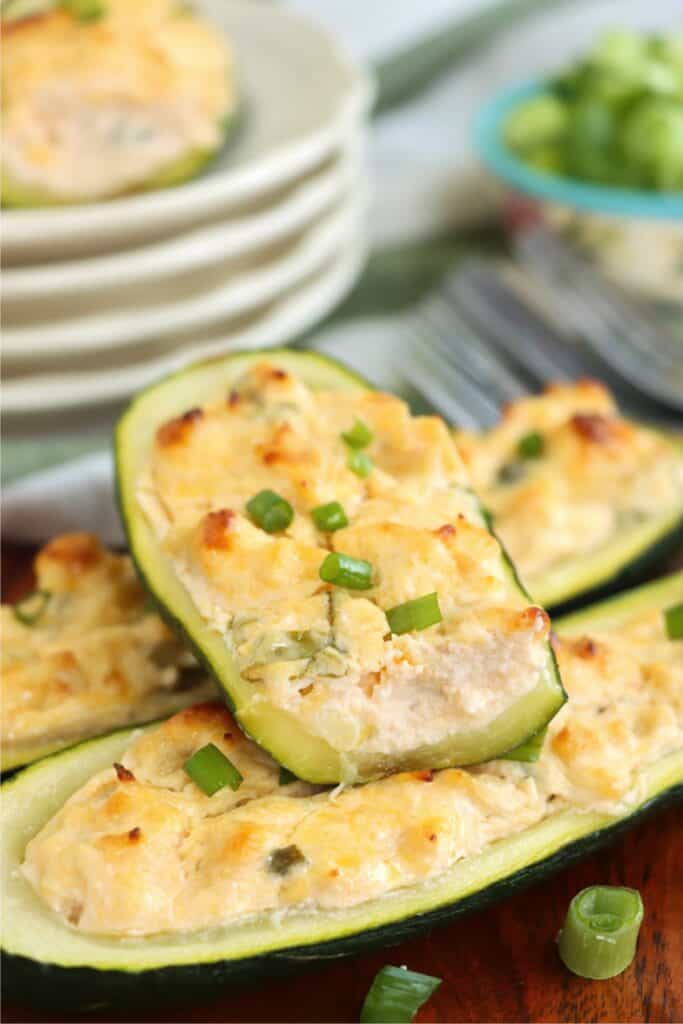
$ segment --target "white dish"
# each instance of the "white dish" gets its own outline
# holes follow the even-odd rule
[[[328,265],[303,285],[268,306],[246,326],[213,338],[204,338],[192,344],[182,344],[149,361],[90,370],[74,370],[6,379],[3,384],[2,402],[5,415],[28,415],[95,405],[123,399],[161,377],[199,359],[208,359],[231,350],[272,346],[287,343],[315,325],[339,303],[353,285],[364,263],[367,247],[364,232],[360,229],[348,238]]]
[[[155,289],[140,292],[126,289],[119,300],[97,313],[67,320],[56,319],[71,307],[71,303],[41,304],[42,323],[14,328],[6,323],[3,329],[3,354],[6,367],[63,358],[77,353],[110,352],[115,349],[136,347],[143,343],[160,343],[169,337],[184,332],[206,329],[255,310],[295,287],[329,261],[342,243],[355,231],[366,202],[366,190],[357,186],[333,210],[317,220],[289,245],[267,250],[257,263],[222,263],[175,283],[165,283]],[[180,299],[169,301],[169,295],[186,292]]]
[[[256,251],[289,238],[310,224],[333,205],[349,187],[358,170],[358,141],[354,139],[346,145],[343,151],[317,171],[294,184],[278,202],[244,215],[184,232],[169,239],[116,253],[75,260],[4,269],[2,281],[2,297],[6,315],[12,320],[11,307],[53,297],[75,297],[80,293],[92,296],[97,292],[181,275]]]
[[[251,0],[201,0],[204,12],[230,36],[236,54],[242,99],[241,127],[209,169],[198,179],[173,188],[84,206],[6,211],[3,217],[2,243],[4,264],[45,260],[52,256],[109,251],[186,228],[205,216],[223,217],[281,188],[326,160],[348,137],[350,130],[369,109],[373,91],[368,77],[353,65],[334,39],[308,19],[280,5],[255,3]]]

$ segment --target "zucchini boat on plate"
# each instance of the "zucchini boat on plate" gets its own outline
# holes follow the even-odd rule
[[[2,605],[1,614],[3,642],[0,657],[2,680],[1,766],[3,771],[22,765],[62,748],[122,726],[147,722],[214,695],[215,687],[151,607],[127,557],[106,552],[93,535],[70,533],[54,539],[39,552],[35,560],[36,590],[14,606]]]
[[[316,354],[286,352],[242,353],[192,367],[143,392],[122,416],[115,438],[121,508],[132,555],[149,589],[221,683],[243,729],[298,777],[318,783],[363,781],[402,768],[435,768],[488,760],[520,744],[543,727],[565,700],[549,645],[549,617],[529,602],[495,537],[489,531],[449,431],[438,417],[413,417],[398,398],[373,391],[343,367]]]
[[[229,713],[218,703],[189,709],[162,723],[88,742],[27,769],[2,787],[2,947],[6,956],[5,991],[58,1005],[169,998],[173,993],[265,974],[401,940],[467,910],[474,909],[577,858],[652,807],[681,796],[683,766],[683,572],[558,622],[557,652],[571,698],[550,724],[537,762],[499,761],[466,769],[402,773],[356,788],[321,791],[305,783],[283,779],[275,762],[236,729]],[[182,768],[207,743],[215,744],[244,778],[238,789],[224,787],[207,797]]]
[[[24,0],[9,0],[2,7],[3,36],[2,107],[3,126],[2,203],[11,207],[92,202],[135,191],[171,186],[194,176],[222,145],[235,116],[236,94],[230,50],[222,35],[179,0],[75,0],[27,4]],[[35,16],[22,18],[22,8]]]
[[[683,538],[683,441],[622,418],[609,392],[601,384],[585,379],[574,384],[552,384],[539,396],[522,399],[507,406],[499,424],[482,435],[458,432],[455,438],[483,503],[493,515],[495,527],[533,598],[547,607],[567,606],[581,596],[622,583]]]

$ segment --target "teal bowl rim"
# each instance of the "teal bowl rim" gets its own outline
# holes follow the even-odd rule
[[[497,94],[477,114],[474,125],[474,143],[478,154],[484,163],[499,179],[528,195],[565,206],[631,218],[673,220],[683,220],[683,193],[654,193],[638,190],[587,184],[559,176],[544,174],[530,167],[511,153],[504,142],[502,132],[503,125],[509,113],[522,102],[543,91],[546,87],[542,82],[532,81]]]

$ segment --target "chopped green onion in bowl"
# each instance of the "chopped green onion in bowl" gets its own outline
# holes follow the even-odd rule
[[[246,507],[250,518],[258,526],[270,533],[280,532],[286,529],[292,522],[294,515],[292,505],[274,491],[266,489],[259,492],[247,502]]]
[[[385,614],[392,633],[399,635],[405,633],[423,630],[442,621],[442,615],[439,605],[437,592],[433,592],[389,609]]]
[[[641,897],[636,889],[608,886],[592,886],[579,892],[571,901],[564,925],[558,937],[558,947],[561,958],[570,971],[582,977],[597,980],[607,979],[622,973],[634,959],[638,935],[644,913]]]
[[[243,776],[226,755],[214,743],[208,743],[193,754],[183,765],[183,769],[202,792],[209,796],[228,786],[235,791],[239,788],[243,780]]]
[[[366,996],[360,1015],[360,1024],[410,1024],[417,1012],[431,996],[441,984],[441,979],[433,976],[411,971],[406,968],[387,965],[378,972]]]

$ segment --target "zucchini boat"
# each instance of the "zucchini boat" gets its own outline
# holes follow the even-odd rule
[[[3,143],[1,199],[4,206],[29,207],[100,201],[128,193],[169,187],[195,176],[220,149],[236,122],[236,94],[230,49],[222,34],[188,7],[173,0],[88,0],[62,3],[52,0],[27,7],[18,0],[3,6]]]
[[[315,354],[281,351],[236,354],[192,367],[144,391],[126,410],[116,430],[116,459],[121,512],[133,558],[149,590],[220,683],[244,730],[298,777],[315,783],[359,782],[403,768],[435,768],[486,761],[522,743],[546,724],[565,700],[549,644],[549,621],[542,609],[531,606],[496,538],[490,533],[449,431],[438,417],[412,417],[402,401],[373,390],[340,365]]]
[[[475,486],[532,597],[547,608],[567,610],[591,594],[595,597],[636,581],[644,569],[675,549],[683,539],[683,443],[677,438],[622,418],[609,392],[599,383],[585,379],[573,384],[550,384],[542,394],[508,404],[499,424],[481,435],[460,431],[455,436]]]
[[[569,684],[570,700],[550,726],[538,763],[526,765],[504,760],[466,770],[403,774],[339,793],[318,792],[299,781],[278,786],[277,765],[229,725],[229,713],[216,704],[185,711],[161,725],[116,733],[61,753],[23,771],[2,787],[2,938],[5,996],[47,1002],[53,1007],[155,1002],[252,977],[257,978],[405,939],[504,896],[586,854],[654,808],[683,794],[682,639],[667,639],[667,609],[682,603],[683,572],[559,622],[558,654]],[[192,748],[211,738],[228,753],[244,776],[243,788],[203,795],[182,772],[181,764]],[[187,828],[191,817],[178,881],[173,828]],[[175,932],[157,930],[159,914],[174,915]],[[233,917],[223,927],[216,925],[216,902]],[[181,930],[189,915],[207,926]],[[192,887],[191,900],[177,901],[186,886]],[[100,870],[107,870],[107,885],[97,884]],[[184,871],[198,855],[197,872]]]
[[[87,738],[110,733],[116,728],[150,721],[215,695],[214,686],[152,608],[127,557],[106,551],[92,534],[68,534],[55,538],[35,558],[36,590],[13,606],[3,604],[1,612],[3,642],[0,660],[2,679],[1,767],[3,772],[31,762]]]

